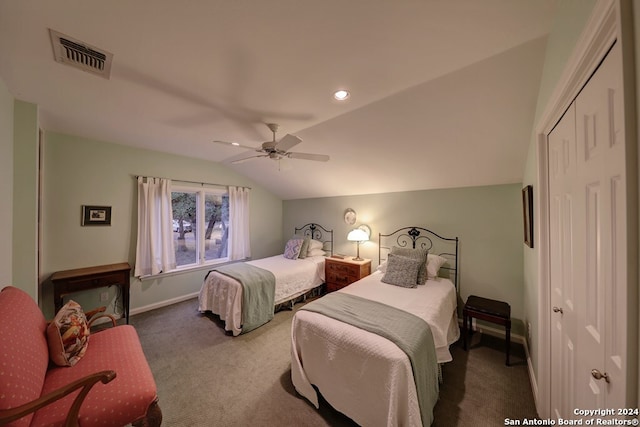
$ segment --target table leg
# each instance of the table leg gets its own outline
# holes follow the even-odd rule
[[[466,310],[463,310],[463,348],[466,352],[467,348],[467,328],[468,314]]]
[[[510,340],[511,322],[509,319],[506,324],[506,366],[510,366],[510,358],[509,360],[510,352]]]

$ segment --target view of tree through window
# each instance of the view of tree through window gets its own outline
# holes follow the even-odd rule
[[[172,198],[174,243],[176,254],[176,261],[178,266],[197,265],[227,257],[227,245],[229,217],[228,195],[226,191],[209,189],[190,190],[180,189],[180,191],[172,191]]]

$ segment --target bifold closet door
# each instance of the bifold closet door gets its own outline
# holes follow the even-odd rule
[[[571,418],[574,408],[594,409],[625,406],[626,386],[626,308],[627,278],[626,274],[627,222],[623,96],[620,48],[615,45],[548,137],[549,161],[549,185],[551,321],[551,387],[553,416]]]
[[[578,396],[576,403],[580,408],[625,408],[626,382],[626,343],[627,311],[626,306],[627,284],[627,210],[624,120],[621,57],[620,46],[616,43],[576,100],[576,132],[578,152],[576,169],[580,196],[580,225],[585,241],[580,253],[580,274],[578,278],[581,290],[578,294],[578,348],[580,352],[576,375]]]

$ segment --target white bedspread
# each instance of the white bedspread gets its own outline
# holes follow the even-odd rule
[[[302,259],[290,260],[281,255],[246,262],[260,268],[270,271],[274,274],[276,282],[274,304],[279,304],[303,294],[324,282],[324,256],[309,257]],[[238,281],[228,276],[212,271],[203,282],[199,295],[199,312],[210,311],[220,316],[221,320],[225,321],[225,330],[231,331],[235,337],[240,334],[242,329],[242,286]]]
[[[292,353],[291,366],[293,383],[297,391],[318,407],[317,393],[311,384],[317,386],[324,398],[337,410],[348,416],[360,425],[373,426],[421,426],[420,410],[410,361],[404,352],[390,341],[377,335],[313,312],[298,309],[292,321]],[[377,272],[339,291],[381,302],[409,312],[424,319],[431,326],[439,364],[452,360],[448,347],[460,337],[456,311],[457,299],[454,284],[447,279],[438,278],[416,288],[405,288],[385,284],[380,281],[383,273]]]

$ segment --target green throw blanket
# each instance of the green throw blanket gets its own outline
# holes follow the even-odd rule
[[[213,270],[233,278],[240,282],[243,289],[242,312],[242,333],[248,332],[270,321],[274,316],[275,275],[270,271],[244,263],[236,263],[219,267]]]
[[[393,342],[406,353],[411,363],[416,387],[423,425],[430,426],[433,420],[433,408],[438,398],[439,388],[437,358],[432,333],[428,324],[422,319],[414,315],[387,305],[345,293],[335,292],[326,295],[302,307],[301,309],[316,312],[379,335]]]

